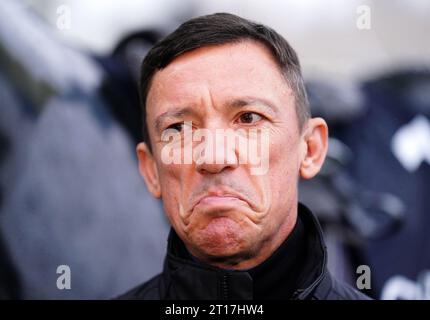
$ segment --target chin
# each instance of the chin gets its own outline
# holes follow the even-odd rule
[[[230,218],[226,217],[217,217],[211,219],[205,227],[194,231],[191,237],[191,241],[196,248],[206,256],[215,258],[220,257],[218,258],[240,255],[245,249],[246,251],[247,243],[246,228],[242,225]]]

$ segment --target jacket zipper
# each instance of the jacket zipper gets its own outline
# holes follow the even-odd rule
[[[228,300],[229,296],[229,292],[228,279],[228,274],[224,274],[221,283],[221,291],[222,299],[224,300]]]

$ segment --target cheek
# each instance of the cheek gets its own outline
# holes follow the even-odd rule
[[[161,189],[161,195],[164,205],[169,204],[169,206],[172,201],[172,197],[174,202],[177,201],[177,196],[181,189],[180,176],[179,172],[175,167],[175,165],[167,165],[162,163],[160,159],[157,159],[159,177],[159,181]]]
[[[186,201],[187,197],[190,193],[189,187],[191,186],[190,180],[191,176],[190,166],[186,165],[178,165],[172,164],[170,165],[160,164],[159,176],[161,189],[161,195],[165,211],[172,224],[176,224],[179,223],[180,215],[179,217],[181,204],[186,209]]]
[[[272,198],[273,201],[284,204],[293,200],[296,195],[299,175],[299,140],[296,135],[288,134],[283,137],[276,137],[270,147],[270,164],[268,173],[268,177],[273,194]]]
[[[162,152],[163,146],[159,145],[156,152],[157,156],[156,160],[159,174],[160,185],[163,193],[165,196],[166,194],[170,197],[179,191],[183,184],[184,174],[186,174],[187,169],[188,165],[171,163],[167,163],[163,162],[162,156]]]
[[[281,174],[290,176],[291,175],[299,175],[299,148],[300,136],[298,132],[297,133],[294,127],[289,129],[285,128],[280,132],[285,132],[283,133],[277,132],[277,134],[271,136],[270,153],[270,169],[272,166],[275,173],[279,174],[278,178],[279,182],[283,180]]]

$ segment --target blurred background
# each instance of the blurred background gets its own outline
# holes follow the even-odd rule
[[[430,91],[430,2],[425,0],[384,0],[380,1],[256,0],[191,0],[177,1],[122,0],[65,1],[49,0],[2,0],[0,4],[0,299],[100,299],[111,298],[148,279],[161,270],[166,244],[168,225],[159,202],[152,199],[138,173],[134,147],[141,139],[141,124],[136,81],[141,60],[152,45],[184,21],[195,16],[218,12],[229,12],[266,24],[281,33],[297,51],[301,61],[313,115],[322,116],[328,121],[330,129],[330,146],[327,160],[320,175],[315,179],[300,183],[301,200],[318,215],[325,231],[329,255],[329,268],[338,277],[355,286],[358,265],[368,265],[372,273],[371,288],[363,291],[377,299],[430,299]],[[71,289],[58,290],[57,283],[63,264],[71,268]]]

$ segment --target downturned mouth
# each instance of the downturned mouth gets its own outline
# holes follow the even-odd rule
[[[198,205],[226,205],[233,204],[236,202],[241,202],[247,204],[248,204],[248,201],[242,196],[236,193],[220,191],[212,190],[205,194],[200,197],[197,201],[193,207],[193,209]]]
[[[219,204],[226,203],[230,201],[244,201],[239,198],[234,196],[206,196],[199,201],[198,204]]]

